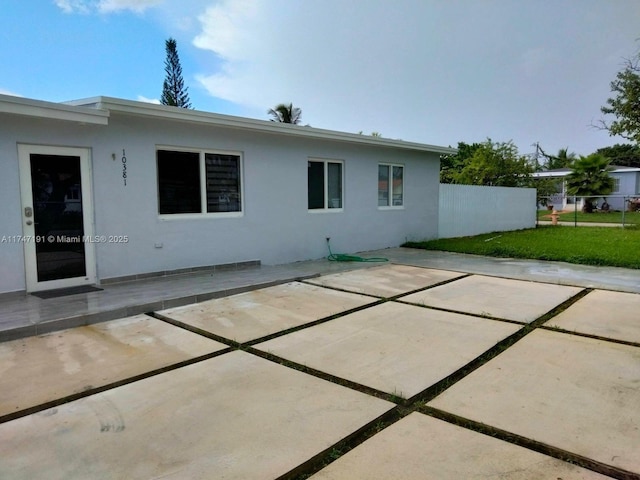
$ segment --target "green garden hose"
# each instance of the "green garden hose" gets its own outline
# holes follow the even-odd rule
[[[347,262],[387,262],[389,259],[382,257],[378,257],[364,258],[359,256],[343,254],[336,254],[332,253],[330,246],[329,238],[327,238],[327,244],[329,252],[329,256],[326,258],[330,261]]]

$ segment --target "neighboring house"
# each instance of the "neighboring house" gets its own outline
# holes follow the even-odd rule
[[[439,155],[456,151],[448,148],[223,115],[112,98],[100,97],[61,104],[0,95],[0,292],[33,291],[134,278],[140,275],[225,264],[260,261],[266,265],[320,258],[327,254],[326,238],[330,236],[333,251],[352,252],[397,246],[409,239],[435,238],[438,234]]]
[[[621,210],[627,207],[625,203],[630,197],[640,196],[640,168],[634,167],[616,166],[612,165],[612,169],[609,173],[614,181],[614,188],[610,195],[606,195],[607,202],[612,210]],[[558,180],[557,187],[557,194],[552,197],[548,203],[550,205],[557,210],[563,210],[569,208],[582,208],[582,199],[577,199],[577,206],[574,207],[573,198],[566,193],[566,183],[564,179],[572,170],[569,168],[562,168],[533,173],[534,178],[552,178]],[[603,199],[599,198],[598,205],[602,205]]]

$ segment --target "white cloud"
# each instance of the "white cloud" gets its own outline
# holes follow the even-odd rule
[[[97,8],[100,13],[110,13],[125,10],[129,10],[140,13],[148,8],[155,7],[164,3],[164,0],[100,0],[98,3]]]
[[[382,131],[385,135],[398,135],[384,128],[381,118],[383,110],[388,120],[406,118],[406,108],[425,109],[432,103],[442,103],[442,97],[416,94],[447,74],[437,67],[441,59],[424,60],[426,56],[437,55],[437,45],[426,44],[423,31],[432,21],[425,22],[421,2],[407,2],[404,9],[384,2],[372,3],[365,11],[359,6],[337,1],[295,3],[279,0],[246,0],[241,2],[225,1],[207,9],[199,18],[203,29],[193,42],[196,47],[215,52],[222,62],[218,71],[196,76],[197,80],[213,95],[254,109],[264,117],[268,108],[278,103],[291,101],[303,108],[303,121],[313,125],[339,129]],[[404,96],[413,91],[413,98],[405,103]]]
[[[129,10],[137,13],[141,13],[148,8],[158,6],[165,2],[163,0],[54,0],[56,5],[66,13],[80,13],[85,14],[95,12],[105,14],[126,10]]]
[[[142,102],[154,104],[161,104],[160,100],[148,98],[141,95],[137,95],[137,100]]]
[[[22,95],[16,93],[2,88],[0,86],[0,94],[12,96],[22,97]]]
[[[252,57],[250,47],[256,47],[253,41],[256,36],[256,30],[260,28],[258,21],[260,6],[259,0],[225,0],[216,5],[208,7],[204,13],[198,17],[202,27],[202,31],[193,41],[194,45],[199,48],[212,51],[224,58],[235,61],[245,58]]]
[[[89,13],[89,5],[87,0],[55,0],[55,4],[60,8],[66,13]]]
[[[540,141],[548,150],[568,146],[584,153],[603,139],[587,127],[606,98],[607,88],[617,69],[608,58],[623,47],[633,52],[638,25],[629,11],[630,3],[603,4],[597,0],[568,0],[560,3],[480,2],[425,2],[421,0],[369,1],[364,9],[361,3],[338,0],[299,2],[287,0],[220,0],[199,15],[200,29],[192,44],[215,54],[210,71],[202,71],[196,78],[209,94],[244,106],[248,114],[267,119],[266,110],[279,102],[292,102],[303,110],[303,122],[319,127],[356,132],[380,131],[386,137],[454,145],[459,141],[482,141],[488,136],[497,141],[514,140],[526,154],[533,142]],[[604,23],[617,26],[613,31],[597,28]],[[632,9],[640,15],[640,6]]]

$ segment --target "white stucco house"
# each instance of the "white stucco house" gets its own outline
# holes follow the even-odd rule
[[[409,239],[437,238],[439,155],[455,151],[449,148],[209,113],[106,97],[59,103],[0,95],[0,292],[27,292],[121,280],[167,272],[232,263],[257,262],[276,264],[326,256],[326,237],[330,237],[333,251],[352,252],[396,246]]]
[[[618,210],[622,210],[627,207],[625,203],[629,198],[640,196],[640,168],[634,167],[616,166],[612,164],[612,170],[608,173],[614,179],[614,188],[610,195],[606,197],[611,209]],[[533,178],[548,178],[557,179],[558,193],[553,197],[549,203],[557,210],[561,210],[574,208],[573,198],[566,193],[566,184],[564,179],[572,170],[569,168],[560,168],[533,173]],[[582,199],[578,199],[576,208],[582,208]],[[600,205],[603,199],[600,199]]]

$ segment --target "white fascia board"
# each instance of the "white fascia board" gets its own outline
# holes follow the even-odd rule
[[[240,117],[142,102],[106,97],[95,97],[86,99],[77,100],[65,103],[76,106],[89,106],[117,113],[157,118],[229,128],[234,128],[290,136],[338,141],[382,147],[447,154],[456,153],[457,149],[446,147],[369,136],[282,123]]]
[[[48,119],[75,122],[83,124],[104,125],[108,125],[109,112],[105,110],[76,106],[67,105],[58,103],[36,100],[13,96],[0,94],[0,113],[18,115]]]
[[[620,168],[615,168],[608,173],[621,173],[636,172],[640,172],[640,168],[632,167],[624,167]]]
[[[558,172],[558,171],[553,172],[553,171],[541,172],[535,172],[531,175],[536,178],[549,177],[554,178],[552,177],[560,178],[569,175],[571,171]],[[632,172],[640,172],[640,168],[630,167],[625,167],[607,171],[610,173],[617,173],[622,174]]]
[[[547,172],[541,171],[543,172],[535,172],[531,175],[535,178],[541,178],[545,177],[558,178],[564,177],[571,173],[570,171],[562,172]]]

